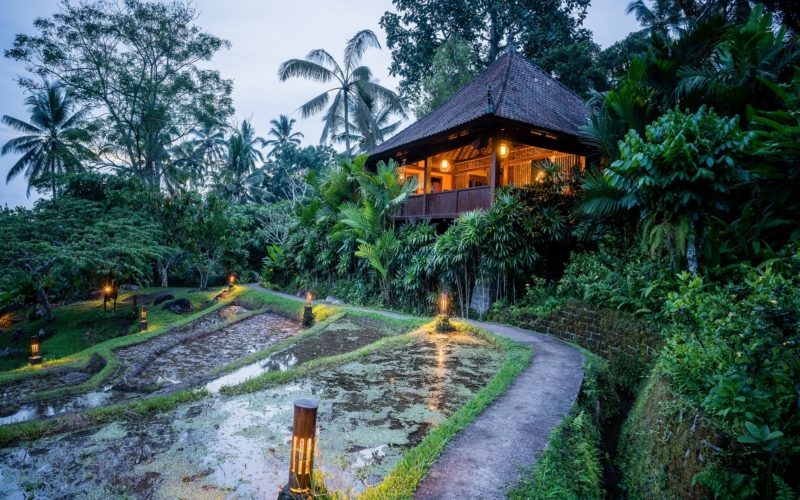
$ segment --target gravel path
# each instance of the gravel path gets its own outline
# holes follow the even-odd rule
[[[414,496],[414,500],[504,499],[507,492],[525,473],[521,468],[534,465],[538,454],[545,449],[552,431],[570,410],[578,395],[583,378],[583,356],[579,350],[555,338],[517,328],[474,321],[469,322],[499,335],[531,345],[533,352],[531,365],[516,379],[505,393],[498,398],[448,444],[439,460],[430,468],[428,476],[422,481]],[[353,308],[399,318],[407,317],[390,312],[360,308]],[[247,285],[272,293],[300,301],[297,297],[264,289],[258,285]]]

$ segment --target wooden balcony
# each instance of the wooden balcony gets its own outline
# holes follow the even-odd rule
[[[423,195],[411,196],[403,206],[397,220],[433,219],[448,219],[457,218],[461,213],[480,208],[488,209],[492,201],[492,186],[483,186],[479,187],[447,191]]]

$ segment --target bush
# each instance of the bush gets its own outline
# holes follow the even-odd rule
[[[772,498],[775,491],[785,486],[781,478],[797,489],[800,479],[791,471],[800,459],[800,421],[797,417],[798,385],[800,378],[800,358],[797,353],[800,342],[800,255],[784,262],[784,274],[775,273],[769,266],[765,271],[743,270],[740,279],[721,287],[706,286],[703,279],[685,274],[681,275],[679,292],[670,294],[667,303],[668,313],[674,321],[663,358],[665,369],[681,392],[693,400],[710,415],[732,428],[737,441],[744,449],[747,464],[744,469],[752,474],[744,485],[756,485],[765,498]],[[710,485],[715,482],[700,477]]]

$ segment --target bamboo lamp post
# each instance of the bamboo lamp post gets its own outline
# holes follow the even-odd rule
[[[40,338],[36,335],[31,337],[31,357],[29,357],[29,361],[31,365],[41,364],[42,358],[40,354]]]
[[[139,328],[140,332],[142,331],[146,331],[148,327],[146,306],[142,306],[141,311],[141,316],[139,324]]]
[[[313,295],[309,290],[306,294],[306,302],[304,310],[302,321],[302,326],[309,327],[313,325],[315,320],[313,313],[312,304]]]
[[[316,435],[318,402],[310,399],[299,399],[294,402],[294,417],[292,431],[291,451],[288,486],[284,487],[279,496],[279,500],[309,499],[312,493],[311,486],[311,479],[314,469],[314,457],[316,450]]]

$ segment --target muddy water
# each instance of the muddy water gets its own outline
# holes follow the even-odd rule
[[[273,371],[285,371],[294,366],[314,359],[341,354],[357,350],[382,338],[396,333],[391,330],[383,324],[375,324],[367,320],[345,317],[329,325],[315,335],[304,338],[286,349],[275,353],[264,360],[243,367],[235,372],[219,378],[206,385],[206,389],[215,394],[224,386],[232,386],[259,375]]]
[[[320,454],[316,462],[326,471],[328,486],[362,490],[367,483],[379,482],[397,463],[403,450],[416,444],[490,380],[501,364],[501,355],[481,340],[464,335],[419,335],[411,343],[371,354],[356,361],[306,377],[291,384],[244,396],[211,398],[144,419],[119,422],[88,431],[72,433],[11,449],[0,450],[0,498],[24,498],[26,487],[32,488],[38,498],[68,497],[73,498],[193,498],[274,498],[287,476],[293,400],[306,397],[319,399]]]
[[[147,367],[137,376],[141,382],[161,384],[166,383],[178,384],[213,368],[228,364],[244,356],[273,347],[290,336],[294,336],[304,329],[298,323],[273,314],[263,313],[238,322],[188,342],[181,344],[149,361]]]
[[[142,384],[169,385],[186,382],[191,386],[192,378],[199,380],[211,369],[229,363],[250,353],[269,348],[302,330],[299,324],[273,314],[260,314],[172,347],[169,340],[178,335],[200,332],[246,311],[238,306],[228,306],[215,313],[177,329],[175,333],[166,334],[118,351],[123,367],[138,362],[145,362],[145,368],[127,380]],[[112,390],[113,379],[106,387],[98,391],[36,403],[20,404],[15,413],[0,418],[0,425],[76,412],[100,406],[105,406],[140,398],[143,394]],[[30,388],[52,389],[55,385],[45,386],[43,382],[55,378],[56,374],[29,379],[26,386],[19,384],[8,388],[3,392],[4,401],[16,401],[29,391],[21,391],[22,387]],[[152,354],[166,343],[169,349],[157,355]],[[67,372],[60,372],[59,377]]]

